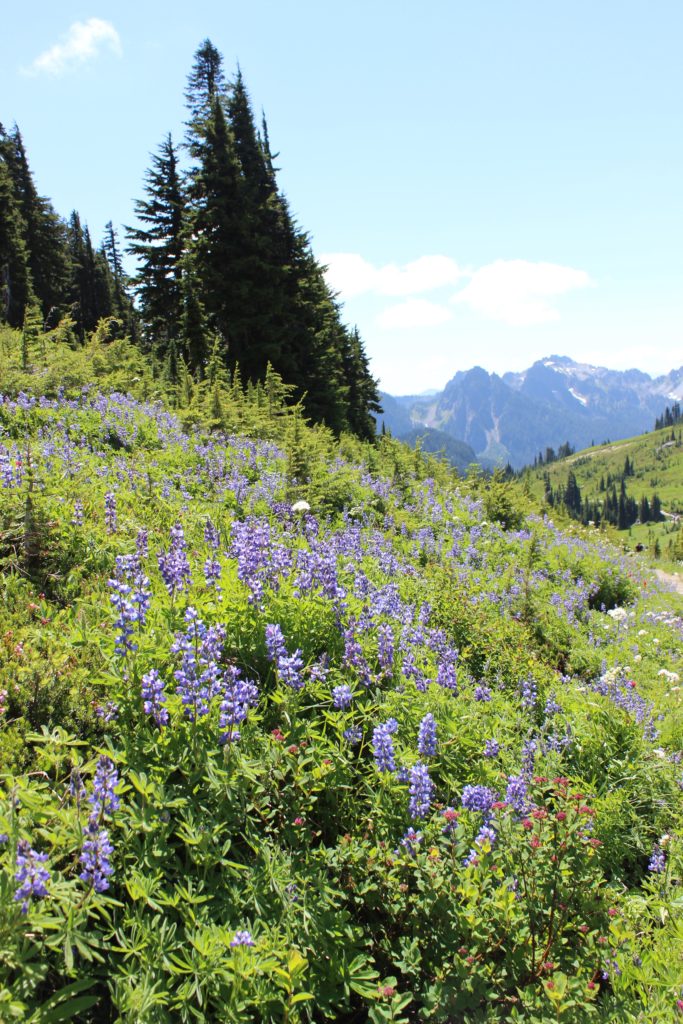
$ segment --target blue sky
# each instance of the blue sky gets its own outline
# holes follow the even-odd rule
[[[37,186],[65,217],[76,207],[98,241],[108,220],[130,224],[152,153],[168,131],[181,139],[186,79],[198,44],[208,36],[223,55],[229,74],[239,61],[256,110],[265,109],[284,192],[344,303],[345,320],[358,325],[382,388],[398,395],[441,386],[457,371],[478,364],[492,371],[518,370],[551,353],[621,369],[635,366],[657,375],[683,363],[683,67],[680,57],[683,11],[681,0],[571,0],[468,0],[364,0],[252,0],[248,5],[202,0],[186,3],[120,0],[115,4],[40,0],[5,11],[0,39],[0,122],[21,128]]]

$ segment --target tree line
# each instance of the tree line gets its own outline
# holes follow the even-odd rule
[[[656,418],[654,428],[656,430],[675,426],[683,421],[683,416],[679,402],[674,402],[671,408],[667,406],[662,416]]]
[[[279,184],[265,119],[257,126],[241,70],[227,80],[221,55],[208,39],[196,51],[185,94],[188,113],[185,138],[180,144],[165,134],[144,177],[143,196],[134,203],[135,225],[126,227],[125,248],[110,221],[97,249],[76,211],[65,222],[35,187],[18,127],[7,133],[0,125],[0,319],[17,328],[41,319],[44,330],[66,318],[80,343],[107,316],[151,357],[159,375],[176,387],[222,372],[243,382],[264,380],[269,366],[284,380],[310,420],[369,439],[375,436],[375,414],[381,411],[377,382],[372,376],[359,332],[343,323],[339,305],[312,250],[309,235],[295,222]],[[136,271],[129,279],[123,266],[126,252],[136,259]]]
[[[550,507],[563,507],[572,518],[581,521],[584,525],[606,523],[620,529],[627,529],[636,523],[661,522],[664,518],[661,507],[661,500],[656,492],[649,498],[643,494],[639,500],[628,494],[626,480],[635,474],[633,464],[627,455],[622,473],[614,477],[610,474],[601,477],[599,484],[600,497],[592,498],[583,495],[573,470],[569,470],[566,484],[553,488],[549,473],[544,472],[544,500]]]

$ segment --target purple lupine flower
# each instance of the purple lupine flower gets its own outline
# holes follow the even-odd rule
[[[290,572],[292,556],[291,551],[284,545],[275,545],[271,539],[271,526],[267,520],[250,517],[243,522],[235,521],[231,527],[230,556],[237,559],[238,567],[237,571],[238,579],[246,585],[251,592],[249,600],[252,604],[262,599],[265,584],[269,582],[274,589],[278,589],[280,577]]]
[[[354,746],[361,742],[362,736],[362,731],[361,726],[355,725],[348,728],[343,732],[343,736],[349,745]]]
[[[380,666],[385,672],[390,673],[393,666],[395,646],[393,629],[388,623],[382,623],[378,629],[378,658]]]
[[[525,741],[522,748],[522,761],[523,771],[526,776],[531,776],[533,773],[538,744],[533,737]]]
[[[230,947],[237,947],[242,946],[253,947],[255,944],[250,932],[246,930],[241,930],[236,932],[234,938],[230,943]]]
[[[528,710],[532,710],[535,706],[537,698],[537,689],[535,680],[531,678],[521,681],[519,688],[520,692],[522,707]]]
[[[191,584],[191,571],[186,552],[186,543],[181,523],[177,523],[170,529],[170,546],[168,551],[158,552],[157,557],[159,569],[166,587],[170,595],[174,597],[176,593],[186,590]]]
[[[497,757],[500,752],[500,743],[494,738],[486,740],[483,753],[485,757],[490,758]]]
[[[427,713],[423,718],[419,726],[418,735],[417,748],[419,753],[424,756],[434,756],[436,753],[437,742],[436,735],[436,723],[432,713]]]
[[[481,812],[486,815],[490,814],[492,804],[497,800],[497,795],[491,788],[481,785],[466,785],[463,790],[461,799],[462,805],[466,810]]]
[[[78,807],[86,794],[86,788],[82,780],[79,770],[75,768],[70,772],[69,785],[69,795]]]
[[[474,841],[476,845],[480,847],[484,845],[487,841],[492,849],[497,839],[497,834],[494,829],[487,825],[483,825]]]
[[[268,659],[271,661],[276,661],[287,653],[283,634],[280,625],[276,623],[274,624],[267,624],[265,628],[265,641]]]
[[[84,516],[83,511],[83,502],[77,499],[74,503],[73,515],[71,521],[72,525],[79,526],[83,525],[83,520]]]
[[[222,572],[220,563],[214,558],[210,557],[205,560],[203,570],[207,587],[213,587],[217,591],[221,590],[219,583]]]
[[[363,654],[361,645],[355,635],[356,623],[352,622],[344,632],[345,647],[342,662],[343,667],[355,669],[363,685],[369,686],[372,678],[369,666]]]
[[[105,705],[99,705],[94,708],[95,715],[106,723],[117,720],[118,719],[119,709],[118,705],[112,701],[107,701]]]
[[[156,669],[152,669],[141,678],[141,692],[144,713],[151,716],[158,726],[166,726],[169,721],[169,712],[165,706],[166,698],[164,683]]]
[[[226,669],[224,682],[223,699],[220,706],[219,724],[221,729],[225,730],[221,737],[221,743],[228,743],[237,742],[240,738],[240,731],[236,727],[246,719],[250,707],[258,704],[258,690],[256,684],[249,680],[240,679],[241,670],[232,664]]]
[[[107,532],[111,534],[117,532],[117,511],[116,498],[114,492],[106,492],[104,499],[104,512],[105,524]]]
[[[92,807],[91,817],[98,817],[107,813],[112,813],[118,809],[120,805],[119,797],[114,792],[119,782],[118,772],[112,760],[106,756],[101,756],[98,761],[93,783],[93,792],[88,799]]]
[[[664,850],[659,845],[655,845],[652,852],[650,860],[648,864],[648,871],[655,873],[661,873],[665,871],[666,865],[666,855]]]
[[[545,718],[550,717],[561,712],[561,706],[552,695],[547,700],[545,705],[544,712]]]
[[[205,522],[204,531],[204,540],[215,552],[220,546],[220,534],[218,528],[213,523],[210,518],[207,518]]]
[[[108,580],[108,585],[112,592],[110,602],[118,614],[115,623],[116,628],[120,631],[115,640],[117,652],[124,654],[129,651],[136,651],[137,645],[131,640],[134,624],[144,625],[151,601],[151,587],[149,579],[142,571],[137,554],[128,556],[117,556],[114,578]]]
[[[459,653],[451,648],[445,651],[438,664],[436,681],[438,685],[457,693],[457,681],[456,664]]]
[[[278,657],[277,666],[277,673],[281,681],[295,690],[301,690],[305,685],[304,680],[301,674],[304,665],[301,651],[297,648],[292,655],[286,655]]]
[[[332,693],[334,703],[334,707],[340,710],[344,710],[349,707],[353,699],[353,694],[348,684],[342,684],[333,688]]]
[[[19,840],[17,847],[15,881],[19,884],[14,895],[14,899],[21,902],[21,913],[27,913],[31,897],[43,898],[48,892],[47,885],[50,880],[50,872],[42,866],[48,859],[47,854],[37,852],[31,847],[27,840]]]
[[[182,700],[185,716],[193,722],[199,717],[208,715],[212,700],[221,692],[222,672],[219,662],[225,637],[226,629],[224,625],[214,625],[207,628],[193,607],[188,607],[184,616],[188,626],[186,632],[177,634],[171,649],[171,653],[181,653],[182,657],[180,668],[173,673],[177,682],[176,691]]]
[[[410,769],[410,788],[409,813],[413,819],[424,817],[428,813],[434,790],[434,785],[431,779],[426,765],[419,761]]]
[[[487,686],[479,683],[474,690],[474,699],[479,702],[490,702],[492,698],[492,690]]]
[[[139,562],[148,556],[148,530],[141,527],[138,531],[136,538],[136,553]]]
[[[410,856],[416,856],[418,851],[418,847],[423,837],[422,833],[418,832],[411,826],[406,831],[400,842],[400,844]]]
[[[309,673],[309,680],[312,682],[318,682],[325,683],[329,669],[329,658],[327,654],[323,654],[317,661],[310,666]]]
[[[391,735],[395,730],[390,727],[390,723],[395,721],[390,719],[389,722],[378,725],[373,731],[372,744],[376,764],[379,770],[385,772],[392,772],[396,770],[395,757],[395,753],[392,740]]]
[[[505,802],[509,804],[512,808],[520,814],[525,814],[528,808],[527,799],[527,782],[523,775],[516,776],[510,775],[508,778],[508,783],[505,795]]]
[[[83,830],[84,840],[79,861],[84,867],[79,877],[85,882],[91,884],[96,892],[105,892],[109,887],[108,877],[114,872],[109,858],[114,851],[107,830],[99,827],[96,817],[92,815]]]

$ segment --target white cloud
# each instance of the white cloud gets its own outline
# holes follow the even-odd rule
[[[321,262],[327,266],[326,279],[332,289],[340,293],[343,300],[363,294],[370,293],[386,296],[408,296],[433,290],[459,282],[465,273],[451,258],[444,256],[424,256],[402,266],[392,264],[376,267],[357,253],[332,253],[321,256]]]
[[[410,299],[405,302],[388,308],[379,315],[376,321],[379,326],[385,329],[430,327],[442,324],[452,319],[452,312],[447,308],[423,299]]]
[[[575,289],[591,286],[591,280],[585,271],[554,264],[541,262],[535,263],[523,260],[498,260],[473,272],[470,280],[464,288],[453,297],[453,303],[464,303],[485,316],[515,326],[530,326],[559,319],[559,313],[548,300]]]
[[[101,49],[105,47],[118,56],[122,54],[121,42],[118,33],[111,23],[97,18],[91,18],[86,21],[73,23],[61,42],[54,45],[37,57],[25,73],[32,75],[43,74],[60,75],[98,56]]]

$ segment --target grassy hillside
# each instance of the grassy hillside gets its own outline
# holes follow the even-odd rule
[[[577,527],[561,531],[501,480],[458,480],[450,468],[385,437],[373,445],[311,429],[282,402],[281,383],[245,391],[221,381],[170,396],[176,409],[157,401],[164,385],[122,341],[75,351],[58,339],[45,337],[22,367],[20,336],[7,331],[0,339],[5,391],[0,400],[0,680],[0,1021],[159,1024],[178,1022],[338,1022],[657,1022],[678,1020],[683,974],[680,883],[683,872],[683,705],[680,687],[683,602],[658,588],[632,559]]]
[[[664,568],[681,568],[678,564],[683,557],[683,535],[680,528],[683,523],[683,451],[681,426],[656,431],[625,440],[593,447],[525,473],[526,487],[541,501],[546,489],[546,473],[554,492],[561,492],[565,489],[570,471],[574,474],[584,501],[603,503],[612,480],[618,493],[627,458],[631,472],[624,478],[627,494],[639,502],[645,496],[651,506],[655,493],[661,502],[662,516],[660,521],[636,522],[626,530],[609,530],[615,541],[632,549],[641,544]]]

